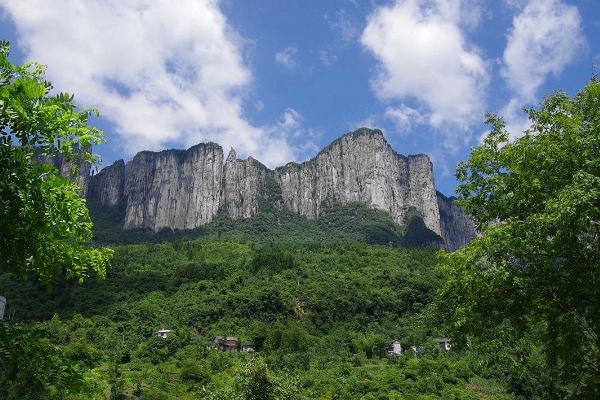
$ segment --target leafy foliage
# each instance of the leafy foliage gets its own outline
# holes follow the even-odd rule
[[[7,268],[16,278],[25,279],[34,271],[42,284],[49,286],[64,272],[67,279],[74,278],[81,280],[89,275],[91,269],[99,277],[104,277],[111,253],[109,249],[95,249],[82,244],[91,240],[91,224],[85,202],[77,193],[78,189],[70,179],[60,177],[55,169],[48,165],[39,165],[34,158],[34,145],[45,155],[62,154],[68,161],[84,159],[90,162],[94,161],[94,156],[83,150],[102,140],[102,133],[96,129],[87,125],[88,116],[96,112],[90,109],[76,111],[72,96],[66,93],[50,96],[52,85],[43,79],[45,67],[35,63],[30,63],[23,66],[14,65],[8,61],[9,44],[3,40],[0,44],[0,267]]]
[[[301,400],[300,392],[294,384],[289,382],[282,382],[275,377],[262,360],[255,358],[249,360],[244,367],[237,385],[239,391],[243,400]]]
[[[600,384],[600,241],[600,83],[597,78],[592,78],[589,84],[573,98],[560,91],[545,99],[539,109],[527,109],[532,125],[522,138],[510,142],[502,119],[490,114],[487,121],[493,127],[482,145],[474,149],[469,160],[457,166],[457,176],[462,183],[458,188],[464,209],[474,216],[483,235],[461,250],[444,256],[440,270],[449,278],[441,290],[441,306],[447,318],[447,326],[457,339],[473,336],[489,343],[499,341],[507,345],[518,343],[518,338],[530,337],[544,356],[553,376],[549,391],[557,397],[561,386],[575,398],[598,398]]]
[[[39,329],[27,329],[0,321],[0,382],[0,396],[5,400],[20,399],[62,399],[70,393],[89,393],[89,389],[85,382],[82,372],[72,363],[46,338],[43,331]]]
[[[104,278],[113,250],[91,248],[92,225],[84,199],[79,196],[79,189],[73,182],[80,162],[94,162],[94,157],[85,150],[102,140],[102,132],[87,125],[88,118],[95,110],[76,111],[72,95],[65,93],[51,96],[52,85],[44,79],[44,67],[34,62],[20,67],[8,61],[9,43],[0,40],[0,270],[6,270],[14,277],[23,281],[34,275],[40,283],[50,288],[59,278],[76,279],[81,283],[93,270],[98,278]],[[0,398],[62,399],[69,394],[90,391],[83,375],[65,354],[48,341],[41,330],[0,323]],[[43,156],[60,155],[73,165],[72,177],[63,178],[51,164],[41,164],[36,157],[36,151]],[[67,350],[67,354],[77,355],[80,361],[89,365],[95,362],[94,351],[84,342],[73,342]]]

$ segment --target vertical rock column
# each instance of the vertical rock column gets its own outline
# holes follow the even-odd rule
[[[227,158],[224,166],[222,195],[221,204],[225,206],[231,219],[244,218],[250,218],[258,214],[259,210],[259,195],[264,185],[267,173],[270,172],[266,167],[251,157],[245,160],[236,159],[236,151],[232,148]]]
[[[444,239],[445,245],[447,251],[454,251],[463,247],[471,241],[476,235],[473,218],[457,206],[454,198],[448,198],[437,191],[437,197],[440,213],[440,222],[442,234],[442,238]]]
[[[423,154],[408,156],[409,192],[409,206],[414,208],[419,212],[428,228],[437,234],[441,236],[440,217],[433,171],[433,166],[428,156]]]

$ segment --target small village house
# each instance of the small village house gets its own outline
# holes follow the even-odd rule
[[[439,338],[434,340],[438,343],[438,347],[442,350],[448,351],[451,350],[451,339],[449,338]]]
[[[251,342],[242,342],[242,346],[241,348],[242,352],[246,352],[251,353],[255,352],[253,343]]]
[[[163,329],[156,331],[153,334],[153,336],[159,337],[163,339],[165,339],[167,338],[167,334],[173,332],[173,330]]]
[[[224,347],[225,345],[225,347],[224,351],[235,352],[239,351],[238,350],[238,338],[236,337],[226,337]]]
[[[238,337],[222,336],[215,336],[211,344],[207,348],[214,350],[218,350],[226,352],[238,352]]]
[[[229,336],[215,336],[213,340],[206,348],[212,350],[217,350],[227,352],[237,352],[239,351],[251,353],[255,351],[254,346],[252,342],[240,342],[238,338]]]
[[[402,355],[402,349],[400,340],[396,339],[394,340],[393,340],[390,347],[388,351],[388,357],[397,357]]]

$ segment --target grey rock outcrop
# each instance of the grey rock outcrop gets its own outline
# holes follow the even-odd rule
[[[168,150],[157,153],[145,151],[139,153],[125,167],[125,185],[123,195],[127,197],[127,203],[124,226],[125,229],[146,228],[156,231],[166,228],[177,229],[191,229],[209,223],[217,214],[220,204],[221,185],[223,170],[223,151],[219,145],[212,143],[196,145],[187,150]]]
[[[121,158],[110,166],[105,168],[93,177],[90,181],[88,192],[88,197],[97,200],[101,205],[111,207],[116,206],[123,196],[125,184],[125,163]]]
[[[473,218],[457,206],[454,198],[449,198],[437,191],[437,201],[440,215],[441,235],[446,245],[446,250],[450,251],[454,251],[463,247],[471,241],[476,235],[475,227]]]
[[[364,204],[371,208],[387,212],[398,225],[405,225],[410,207],[416,209],[422,217],[427,227],[439,235],[441,234],[434,182],[432,165],[427,155],[420,155],[405,157],[396,153],[385,140],[381,131],[362,128],[341,137],[322,150],[316,157],[301,164],[290,163],[275,170],[275,176],[281,187],[284,205],[292,211],[311,219],[317,218],[323,209],[329,206],[357,202]]]
[[[199,144],[187,150],[167,150],[160,152],[140,152],[125,166],[121,160],[91,178],[89,195],[105,206],[113,206],[122,201],[126,202],[124,229],[143,228],[158,231],[164,228],[177,229],[192,229],[211,222],[222,208],[232,218],[250,218],[258,214],[261,201],[266,201],[280,209],[284,208],[311,219],[317,219],[327,207],[357,202],[389,214],[398,225],[405,225],[411,209],[420,215],[426,227],[444,239],[448,248],[453,249],[465,244],[469,235],[469,219],[447,199],[436,192],[431,161],[424,154],[405,156],[396,153],[386,141],[381,131],[363,128],[344,135],[326,147],[313,159],[300,163],[290,163],[272,171],[251,157],[240,161],[232,148],[224,164],[223,149],[215,143]]]
[[[263,165],[251,157],[244,160],[237,159],[235,150],[231,149],[223,169],[223,179],[221,203],[226,209],[228,214],[232,219],[243,218],[250,218],[254,216],[258,213],[259,205],[259,196],[261,191],[264,186],[267,176],[271,172]]]

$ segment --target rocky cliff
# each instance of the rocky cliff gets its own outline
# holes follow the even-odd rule
[[[473,218],[457,206],[454,198],[449,198],[438,192],[437,193],[437,200],[440,216],[440,224],[445,246],[448,251],[453,251],[461,248],[470,242],[476,235]]]
[[[111,207],[116,206],[123,197],[125,182],[125,164],[123,160],[119,160],[110,166],[105,168],[91,179],[88,189],[88,197],[97,200],[100,204]]]
[[[396,153],[385,140],[381,131],[364,128],[345,135],[335,141],[324,149],[314,158],[301,164],[291,163],[275,170],[275,176],[281,187],[284,205],[291,210],[310,219],[318,218],[322,209],[335,204],[362,203],[372,208],[388,213],[397,224],[405,225],[410,207],[416,209],[422,217],[427,227],[439,235],[441,234],[432,165],[428,157],[423,155],[405,157]]]
[[[92,177],[88,196],[103,205],[112,207],[122,201],[126,202],[124,229],[142,228],[158,231],[164,228],[177,229],[190,229],[209,223],[222,208],[232,218],[250,218],[258,214],[261,201],[265,201],[280,209],[286,209],[311,219],[317,219],[329,206],[359,203],[389,214],[398,225],[406,224],[410,210],[415,210],[422,218],[426,227],[444,239],[449,249],[458,248],[469,240],[468,218],[455,207],[452,202],[436,192],[432,164],[426,155],[403,156],[395,152],[386,141],[381,131],[362,128],[344,135],[325,148],[313,159],[299,164],[293,162],[272,171],[251,157],[240,161],[232,148],[223,164],[224,150],[215,143],[199,144],[187,150],[168,150],[160,152],[140,152],[126,165],[121,160]]]
[[[215,217],[221,204],[221,188],[223,173],[223,152],[219,145],[212,143],[196,145],[187,150],[168,150],[157,153],[145,151],[137,154],[125,167],[125,183],[123,194],[127,201],[124,229],[147,228],[157,231],[163,228],[180,229],[191,229],[208,223]]]
[[[237,159],[235,150],[231,149],[223,167],[223,177],[221,193],[221,205],[226,208],[228,214],[232,219],[243,218],[250,218],[256,215],[259,210],[259,197],[265,186],[267,176],[273,174],[265,166],[251,157],[244,160]]]

